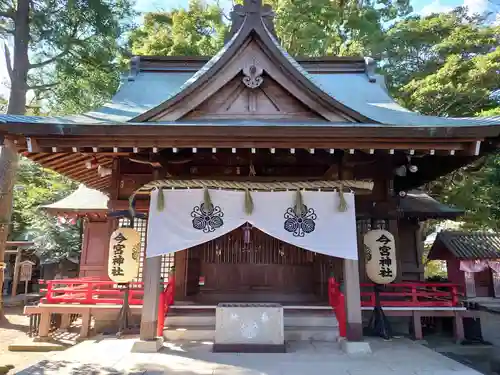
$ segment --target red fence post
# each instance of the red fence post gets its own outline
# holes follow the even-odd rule
[[[458,306],[459,303],[458,294],[457,286],[452,286],[451,294],[452,298],[452,306]]]
[[[340,337],[346,337],[346,323],[345,300],[345,296],[340,290],[339,286],[336,281],[334,277],[330,277],[328,281],[328,292],[329,302],[336,315],[337,320],[339,324],[339,333]]]
[[[345,338],[346,336],[346,322],[345,301],[345,297],[343,293],[339,293],[338,300],[338,306],[336,310],[337,319],[339,324],[339,336]]]
[[[157,334],[158,337],[163,337],[164,324],[165,320],[165,296],[166,292],[168,289],[168,284],[166,288],[166,289],[162,291],[161,292],[159,297],[158,312]]]
[[[93,283],[89,282],[87,284],[87,288],[85,302],[87,304],[92,304],[93,302]]]
[[[48,281],[46,282],[47,286],[46,299],[47,303],[51,303],[52,301],[52,281]]]

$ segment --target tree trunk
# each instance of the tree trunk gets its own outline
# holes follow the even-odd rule
[[[29,25],[30,4],[30,0],[18,0],[14,20],[15,25],[14,40],[14,51],[12,75],[11,76],[11,88],[7,113],[10,114],[24,115],[26,111],[26,95],[28,88],[27,80],[30,67],[28,52],[30,37],[30,23]]]
[[[11,81],[11,88],[7,112],[9,114],[24,115],[26,111],[26,95],[28,88],[28,73],[30,66],[28,52],[30,37],[30,0],[17,0],[17,7],[14,18],[15,27],[14,38],[14,52],[12,73],[10,77]],[[14,147],[2,138],[0,141],[0,262],[4,262],[6,243],[8,237],[12,212],[13,200],[13,190],[18,161],[17,153]],[[3,315],[3,281],[4,273],[0,271],[0,316]]]
[[[12,145],[0,138],[0,151],[0,263],[4,262],[7,237],[8,235],[13,203],[13,190],[17,166],[17,154]],[[2,297],[4,272],[0,269],[0,316],[2,315],[3,309],[3,301]]]

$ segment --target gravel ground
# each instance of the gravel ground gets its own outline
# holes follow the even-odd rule
[[[20,342],[27,341],[28,337],[26,333],[29,327],[29,318],[23,315],[23,307],[5,307],[5,317],[0,317],[0,365],[12,365],[16,367],[7,374],[14,374],[21,369],[44,358],[48,353],[26,352],[9,352],[8,347],[10,344]]]

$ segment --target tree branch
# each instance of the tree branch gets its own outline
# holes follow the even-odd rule
[[[58,83],[56,82],[54,83],[46,84],[31,86],[27,87],[31,90],[40,91],[44,91],[48,90],[53,87],[58,85]]]
[[[65,50],[53,57],[41,62],[32,64],[29,65],[29,69],[33,69],[42,67],[50,64],[63,57],[69,53],[70,52],[70,48],[68,46]]]

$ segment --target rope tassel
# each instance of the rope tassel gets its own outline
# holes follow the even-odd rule
[[[254,203],[250,192],[248,189],[245,189],[245,195],[244,204],[245,212],[247,215],[251,215],[253,212],[254,207]]]
[[[164,193],[162,188],[160,188],[158,189],[157,208],[158,212],[162,212],[164,210],[165,206],[165,200]]]
[[[344,195],[343,188],[341,185],[341,188],[339,190],[339,203],[337,208],[339,212],[346,212],[348,208],[347,200],[346,202]]]
[[[301,216],[304,210],[304,206],[303,199],[300,189],[297,189],[295,200],[294,211],[297,216]]]
[[[209,191],[207,187],[205,187],[204,190],[204,205],[206,210],[211,210],[209,209],[213,208],[213,203],[212,203]]]

